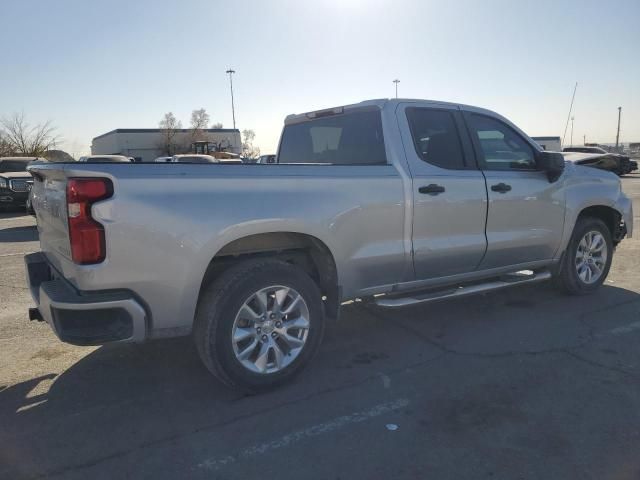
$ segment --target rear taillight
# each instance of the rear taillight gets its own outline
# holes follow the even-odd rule
[[[91,217],[91,205],[96,202],[110,197],[113,193],[113,187],[111,181],[105,178],[69,178],[67,185],[66,193],[68,216],[69,234],[72,258],[75,263],[82,264],[93,264],[102,262],[105,258],[106,254],[104,226]]]

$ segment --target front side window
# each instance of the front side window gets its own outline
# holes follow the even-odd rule
[[[312,163],[342,165],[386,164],[386,160],[380,112],[377,110],[373,111],[356,112],[330,116],[286,126],[283,132],[278,159],[278,163]]]
[[[464,158],[459,136],[453,115],[450,111],[425,108],[408,108],[406,112],[416,152],[420,158],[426,162],[439,167],[449,169],[461,169],[465,168]]]
[[[486,168],[490,170],[530,170],[536,168],[533,148],[518,134],[510,127],[497,119],[477,114],[473,114],[469,116],[472,133],[476,138],[480,146]]]

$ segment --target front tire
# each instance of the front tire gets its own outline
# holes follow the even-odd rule
[[[247,260],[226,271],[202,290],[194,323],[194,338],[201,360],[215,376],[228,385],[247,393],[258,393],[275,387],[289,381],[307,365],[319,349],[325,326],[321,294],[315,282],[299,267],[274,259]]]
[[[590,217],[581,217],[576,223],[571,239],[563,257],[561,268],[556,278],[557,284],[567,293],[574,295],[584,295],[594,292],[603,284],[609,272],[613,254],[613,244],[610,231],[601,219]]]

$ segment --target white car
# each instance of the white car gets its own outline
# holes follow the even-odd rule
[[[121,155],[93,155],[87,156],[80,157],[79,162],[96,163],[129,163],[134,161],[132,157],[129,157]]]
[[[173,156],[171,162],[178,163],[219,163],[219,160],[210,155],[198,154],[180,154]]]
[[[258,158],[255,163],[260,164],[272,164],[276,163],[276,155],[272,154],[268,155],[263,155]]]
[[[178,155],[174,155],[171,161],[175,163],[209,163],[232,164],[242,164],[242,160],[239,158],[233,158],[219,159],[214,157],[210,155],[200,154],[182,154]]]

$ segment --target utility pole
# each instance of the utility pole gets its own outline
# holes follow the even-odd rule
[[[616,139],[616,151],[618,151],[619,141],[620,128],[621,112],[622,107],[618,107],[618,113],[619,113],[618,117],[618,121]]]
[[[576,82],[573,93],[571,101],[570,107],[564,132],[562,139],[562,146],[564,147],[565,143],[565,139],[568,125],[570,117],[571,117],[572,109],[574,101],[578,83]]]
[[[236,73],[234,69],[229,68],[225,73],[229,74],[230,84],[231,98],[232,108],[233,128],[236,129],[235,111],[234,106],[233,84],[232,79],[232,75]]]
[[[570,137],[571,142],[571,146],[573,146],[573,141],[574,123],[574,118],[572,115],[571,120],[571,126],[572,124],[571,133],[571,139]]]
[[[586,135],[583,135],[583,146],[586,146]]]
[[[398,98],[398,83],[400,83],[400,80],[398,79],[394,79],[393,82],[395,85],[395,98]]]

